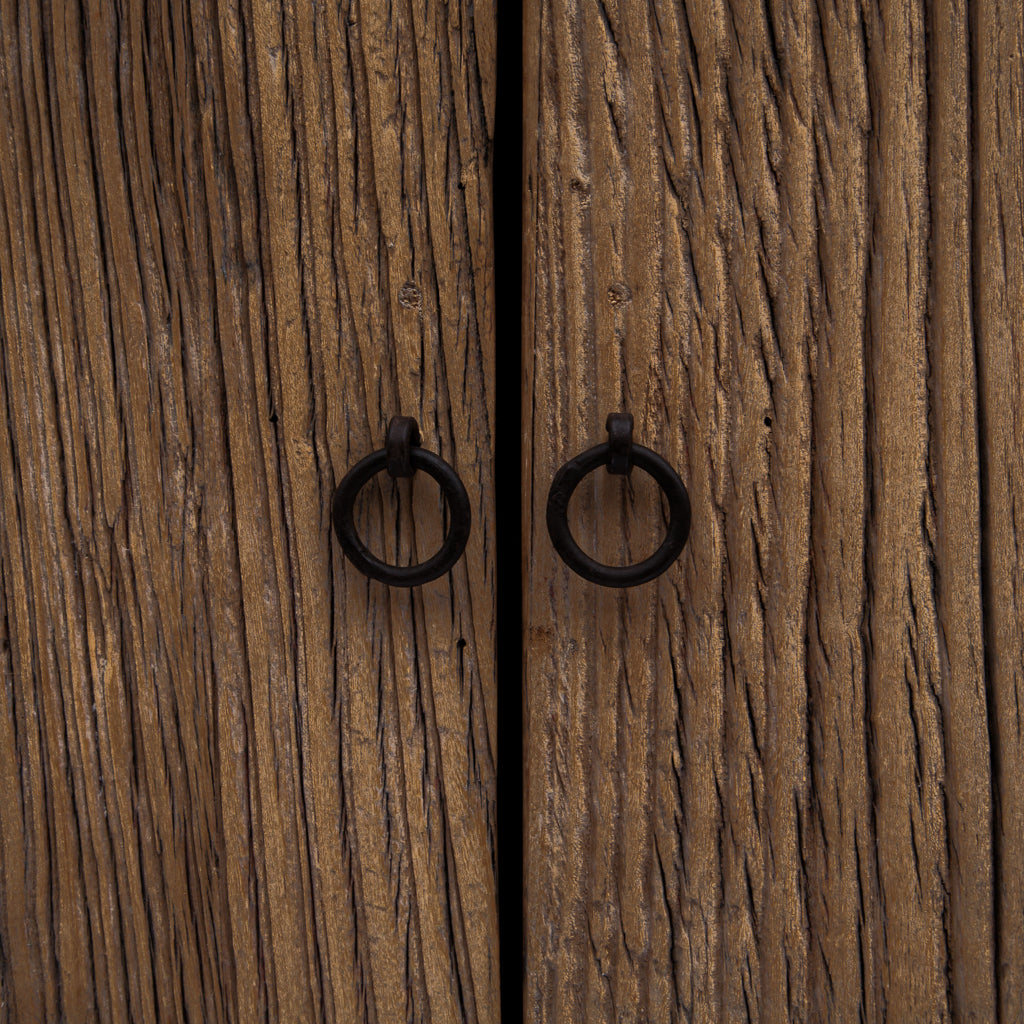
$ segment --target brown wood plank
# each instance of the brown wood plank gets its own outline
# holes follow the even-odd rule
[[[527,1020],[995,1019],[995,888],[983,592],[979,439],[970,256],[971,150],[966,119],[971,87],[966,5],[951,2],[643,4],[532,0],[526,16],[526,490]],[[543,522],[547,488],[562,461],[602,439],[604,415],[622,407],[637,416],[637,438],[677,464],[690,489],[695,525],[683,559],[657,583],[626,592],[603,590],[572,576],[553,554]],[[586,484],[571,521],[582,545],[613,564],[634,561],[653,548],[660,525],[654,488],[599,475]]]
[[[943,739],[946,767],[943,784],[949,878],[946,882],[947,984],[951,1014],[955,1020],[993,1020],[997,1018],[995,906],[997,887],[993,862],[992,773],[984,653],[978,399],[970,257],[972,173],[978,154],[972,154],[968,111],[971,100],[968,4],[948,1],[927,6],[930,74],[929,157],[931,291],[927,324],[929,377],[929,485],[935,507],[933,587],[935,594]]]
[[[495,46],[494,7],[415,1],[394,7],[196,0],[191,4],[0,5],[0,405],[0,666],[0,1019],[7,1021],[492,1021],[498,1019],[494,804],[493,284],[490,191]],[[459,470],[473,502],[474,526],[465,558],[447,578],[409,593],[366,581],[344,561],[330,531],[329,496],[345,469],[380,444],[389,417],[416,415],[426,440]],[[441,538],[436,492],[419,482],[368,489],[359,522],[375,550],[412,561],[427,556]]]
[[[1024,13],[1019,6],[988,1],[971,5],[972,103],[975,167],[972,215],[973,266],[982,484],[981,492],[985,662],[987,670],[992,751],[997,952],[996,970],[1000,1020],[1011,1021],[1024,1017],[1024,788],[1024,727],[1021,720],[1024,691],[1024,535],[1017,520],[1024,505],[1024,184]]]
[[[858,3],[820,9],[821,54],[828,59],[816,76],[816,144],[823,157],[819,162],[820,269],[822,294],[811,357],[813,420],[812,502],[807,679],[811,719],[809,753],[813,813],[809,822],[808,867],[819,882],[809,891],[809,926],[816,939],[810,946],[809,978],[821,1012],[837,1019],[878,1019],[882,1007],[876,973],[876,939],[879,923],[875,838],[869,783],[870,762],[864,727],[867,695],[862,625],[865,594],[864,562],[866,542],[864,340],[869,232],[866,152],[871,120],[863,15]]]

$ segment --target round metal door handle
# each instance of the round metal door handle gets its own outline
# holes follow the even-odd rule
[[[389,424],[385,448],[369,454],[349,470],[336,489],[332,503],[332,521],[341,547],[349,561],[366,576],[392,586],[411,587],[427,583],[447,573],[463,554],[471,528],[471,508],[466,490],[454,469],[437,455],[420,447],[420,434],[415,420],[408,417],[394,417]],[[412,476],[417,470],[423,470],[436,480],[441,487],[450,515],[449,527],[442,546],[432,557],[421,563],[407,567],[392,565],[376,557],[366,546],[355,529],[353,514],[355,499],[362,487],[375,475],[386,468],[392,478]]]
[[[681,478],[665,459],[650,449],[632,442],[632,416],[628,414],[612,414],[608,419],[610,441],[593,447],[567,462],[555,475],[548,496],[546,518],[549,535],[558,554],[571,569],[586,580],[607,587],[621,588],[634,586],[650,581],[662,573],[678,558],[688,538],[691,516],[689,497]],[[627,474],[633,466],[638,466],[654,478],[668,499],[670,512],[667,534],[659,547],[651,556],[636,564],[624,566],[610,566],[598,562],[583,552],[571,534],[567,518],[568,505],[574,491],[586,475],[603,465],[607,465],[612,473]]]

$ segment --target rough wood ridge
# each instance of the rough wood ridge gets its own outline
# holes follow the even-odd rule
[[[1,3],[0,8],[0,802],[0,1022],[185,1021],[495,1021],[497,1017],[494,784],[492,419],[493,277],[489,190],[494,101],[494,5],[428,2],[319,4],[238,0]],[[344,562],[330,534],[331,489],[353,461],[380,445],[389,416],[416,415],[426,443],[455,465],[471,495],[475,523],[468,553],[448,578],[409,594],[369,583]],[[425,558],[439,541],[440,517],[413,532],[407,487],[371,491],[360,522],[371,545],[394,557]]]
[[[1019,5],[987,0],[620,2],[528,0],[525,42],[526,379],[527,653],[526,1019],[532,1022],[1020,1020],[1024,1014],[1024,750],[1019,726],[1024,659],[1024,552],[1014,510],[1024,507],[1024,219],[1023,16]],[[558,563],[543,527],[547,486],[561,462],[601,439],[606,414],[621,408],[636,416],[636,437],[678,465],[693,500],[694,528],[682,561],[657,583],[629,592],[597,591]],[[655,492],[598,475],[583,494],[573,524],[584,546],[612,563],[643,558],[660,526]]]

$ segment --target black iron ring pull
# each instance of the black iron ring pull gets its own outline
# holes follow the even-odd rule
[[[608,418],[609,441],[592,448],[569,461],[556,473],[549,492],[546,517],[549,535],[556,550],[566,564],[581,577],[599,585],[618,588],[635,586],[653,580],[678,558],[688,538],[691,516],[689,497],[681,478],[663,458],[651,450],[632,441],[633,416],[626,413],[613,413]],[[597,562],[580,549],[568,526],[567,511],[572,494],[585,476],[602,465],[608,465],[610,473],[625,475],[636,465],[653,477],[667,497],[670,511],[667,534],[657,551],[645,560],[629,566],[610,566]]]
[[[415,419],[408,417],[393,417],[389,424],[384,448],[365,457],[348,472],[336,489],[332,504],[332,517],[335,531],[343,551],[352,564],[368,577],[393,586],[411,587],[427,583],[447,573],[464,552],[471,528],[471,510],[467,493],[455,470],[437,455],[422,448],[420,433]],[[425,562],[406,567],[391,565],[373,555],[358,535],[354,526],[353,509],[357,494],[370,479],[384,468],[394,478],[412,476],[418,470],[424,470],[438,482],[448,507],[450,518],[448,530],[440,550]]]

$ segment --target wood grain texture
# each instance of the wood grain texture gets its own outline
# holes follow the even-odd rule
[[[985,649],[993,765],[994,848],[997,880],[995,914],[998,959],[996,964],[1000,1019],[1008,1021],[1024,1018],[1024,769],[1024,532],[1018,518],[1024,506],[1024,209],[1024,9],[988,0],[971,6],[973,113],[975,168],[973,204],[973,286],[982,443],[982,554],[984,565]]]
[[[486,3],[314,4],[243,0],[4,3],[0,4],[0,501],[0,660],[0,1021],[497,1021],[493,517],[491,443],[493,424],[493,264],[489,185],[494,103],[494,6]],[[331,536],[328,502],[337,480],[354,461],[380,445],[388,418],[399,413],[418,417],[426,444],[456,466],[473,501],[474,526],[466,556],[446,579],[408,593],[368,582],[345,562]],[[425,558],[441,540],[436,488],[368,487],[359,522],[373,548],[400,560]]]
[[[1021,14],[994,0],[970,15],[957,0],[591,3],[529,0],[526,18],[525,184],[526,536],[526,877],[528,1021],[827,1020],[1017,1020],[1021,995],[1020,800],[1021,558],[1013,510],[1021,482],[1021,97]],[[601,439],[606,413],[633,411],[637,438],[679,466],[694,505],[693,531],[682,560],[654,584],[624,592],[602,590],[573,577],[554,555],[543,523],[548,484],[561,462]],[[571,520],[581,544],[613,564],[639,560],[663,528],[654,489],[596,473]]]

